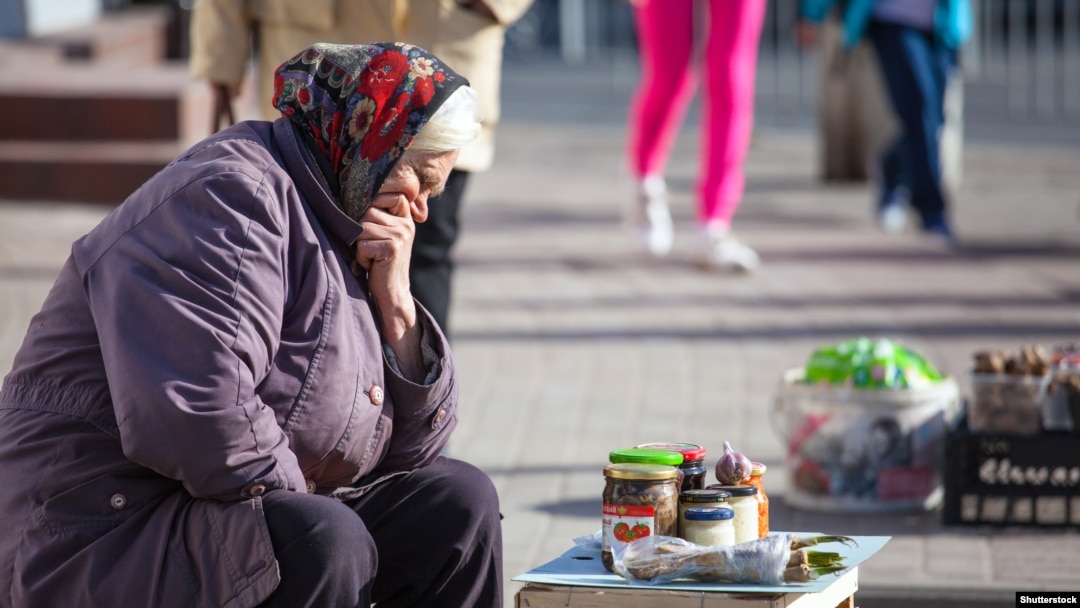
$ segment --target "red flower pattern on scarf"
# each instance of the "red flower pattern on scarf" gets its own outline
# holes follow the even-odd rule
[[[319,43],[303,51],[281,65],[275,74],[273,103],[283,114],[311,136],[337,178],[339,203],[353,210],[366,208],[401,155],[437,108],[459,86],[467,84],[466,80],[443,64],[439,59],[419,47],[398,43],[382,43],[366,45],[335,45]]]

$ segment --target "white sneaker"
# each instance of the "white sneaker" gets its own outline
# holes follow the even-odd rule
[[[756,269],[760,264],[760,257],[753,249],[737,240],[727,232],[722,232],[706,229],[702,229],[699,233],[699,260],[706,269],[746,272]]]
[[[878,214],[878,222],[879,226],[884,232],[894,234],[903,231],[907,223],[907,210],[905,205],[898,203],[892,203],[881,208]]]
[[[630,204],[626,209],[624,220],[626,225],[636,236],[640,246],[647,252],[655,256],[663,256],[670,252],[673,242],[673,225],[667,201],[665,181],[661,177],[653,176],[641,180],[637,185],[637,190]]]
[[[908,210],[910,206],[910,193],[907,187],[899,184],[892,192],[885,192],[881,179],[877,177],[874,188],[877,193],[877,220],[879,228],[884,232],[893,234],[901,232],[906,228],[908,219]]]

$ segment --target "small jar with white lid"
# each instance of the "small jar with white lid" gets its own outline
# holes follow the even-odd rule
[[[734,521],[735,514],[732,508],[726,507],[689,507],[685,513],[685,526],[682,532],[682,538],[697,545],[708,546],[723,546],[736,544]]]
[[[759,516],[757,496],[757,487],[749,485],[726,485],[714,484],[707,487],[707,489],[718,489],[731,493],[726,505],[734,511],[735,544],[751,541],[759,538]]]

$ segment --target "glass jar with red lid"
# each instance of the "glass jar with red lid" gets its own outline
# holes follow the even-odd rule
[[[682,463],[678,465],[683,474],[679,492],[691,489],[704,489],[707,470],[704,463],[706,456],[706,449],[701,445],[689,443],[649,443],[636,446],[642,448],[667,450],[680,453],[683,458]]]

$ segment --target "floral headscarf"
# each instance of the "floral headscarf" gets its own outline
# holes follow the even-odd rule
[[[282,64],[275,72],[273,105],[308,135],[323,158],[319,163],[336,177],[338,201],[344,211],[356,220],[367,208],[398,160],[431,116],[452,92],[468,81],[421,47],[400,43],[380,43],[360,45],[341,45],[316,43]]]

